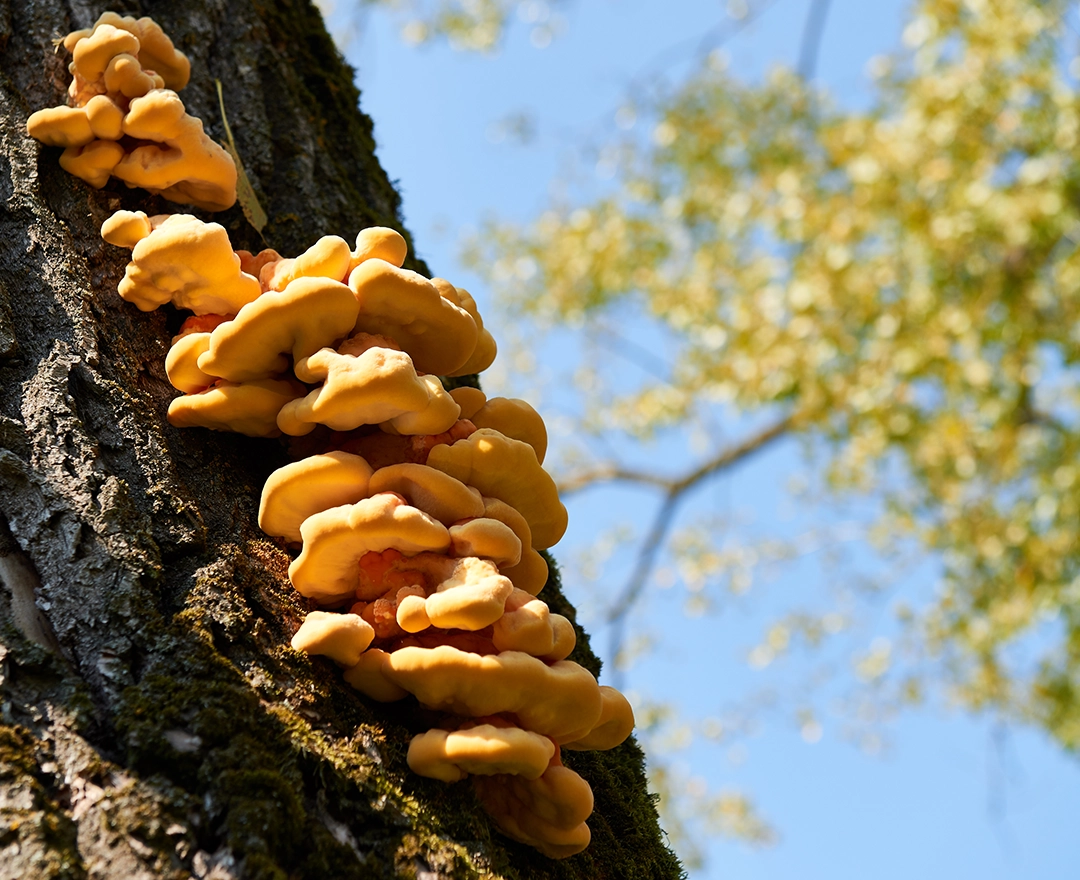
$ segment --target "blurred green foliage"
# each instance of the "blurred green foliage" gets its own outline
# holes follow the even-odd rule
[[[721,524],[699,523],[670,537],[666,530],[685,494],[780,437],[803,438],[817,473],[840,497],[869,497],[884,514],[871,533],[880,548],[914,547],[940,565],[941,583],[922,605],[895,596],[896,625],[906,634],[907,665],[889,639],[877,638],[853,659],[853,679],[888,691],[894,705],[918,703],[935,691],[968,709],[1040,726],[1068,750],[1080,748],[1080,219],[1080,75],[1076,11],[1065,0],[916,0],[912,5],[900,53],[872,61],[873,97],[865,111],[844,110],[790,69],[777,68],[761,83],[739,80],[711,55],[678,86],[623,110],[629,132],[600,151],[608,182],[599,198],[580,193],[523,226],[495,221],[473,240],[466,257],[514,313],[542,326],[583,328],[594,341],[621,326],[650,326],[673,355],[663,377],[627,388],[625,370],[601,353],[580,392],[578,434],[648,440],[663,432],[698,432],[720,413],[769,428],[728,446],[714,445],[686,475],[629,470],[616,461],[578,461],[563,481],[571,489],[620,480],[661,489],[670,505],[654,525],[673,568],[692,596],[719,582],[738,594],[748,587],[754,566],[801,552],[779,539],[754,547],[724,544]],[[515,9],[530,23],[530,5],[500,0],[369,0],[396,10],[410,41],[447,37],[457,48],[496,48]],[[686,821],[766,844],[773,834],[739,794],[711,795],[659,762],[653,781],[666,796],[673,830]],[[795,643],[814,647],[847,628],[847,615],[832,611],[819,615],[793,614],[771,626],[748,661],[765,666]],[[661,708],[645,706],[639,730],[656,747],[680,727]],[[822,726],[803,708],[802,738],[820,739]],[[638,594],[631,583],[611,608],[618,620]]]
[[[1080,104],[1065,1],[1059,0],[923,0],[915,5],[899,56],[877,62],[874,102],[864,113],[839,110],[790,70],[777,69],[762,83],[745,83],[708,63],[650,108],[656,122],[649,144],[629,138],[619,145],[618,185],[602,198],[549,210],[525,228],[495,222],[474,243],[471,262],[514,307],[543,321],[586,323],[633,315],[660,326],[678,346],[670,377],[619,394],[600,375],[586,403],[594,424],[646,438],[661,429],[686,428],[719,401],[743,414],[768,413],[790,419],[787,432],[828,443],[827,480],[836,491],[873,493],[887,512],[878,535],[914,540],[942,561],[943,583],[927,606],[899,610],[959,703],[1041,725],[1069,750],[1080,746],[1080,399],[1076,366],[1080,355],[1080,167],[1077,162]],[[716,554],[689,556],[683,573],[708,578]],[[879,678],[888,668],[887,650],[864,675]],[[904,691],[916,699],[924,688],[907,678]],[[593,479],[618,478],[614,469],[598,469]]]

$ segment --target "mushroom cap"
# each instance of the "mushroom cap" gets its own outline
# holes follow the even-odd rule
[[[204,427],[214,430],[229,431],[255,437],[274,437],[279,435],[276,420],[278,412],[284,404],[303,393],[303,387],[291,380],[258,380],[242,384],[222,382],[204,391],[175,398],[169,406],[168,420],[175,428]]]
[[[225,229],[217,223],[205,223],[192,215],[176,214],[168,217],[135,245],[130,262],[118,287],[119,295],[145,312],[171,301],[176,307],[193,311],[196,315],[213,314],[234,315],[246,304],[263,294],[256,279],[240,271],[240,260],[233,251]]]
[[[82,43],[97,35],[99,31],[107,28],[125,31],[136,37],[135,52],[142,67],[153,71],[161,77],[168,88],[179,91],[185,87],[190,77],[190,63],[185,55],[177,49],[159,25],[150,17],[135,18],[128,16],[122,16],[114,12],[104,12],[92,27],[72,32],[63,40],[64,47],[74,55]]]
[[[450,394],[460,406],[461,410],[460,418],[471,420],[472,416],[482,408],[487,401],[486,395],[481,389],[468,386],[461,386],[451,390]]]
[[[436,591],[427,597],[425,604],[428,619],[432,625],[445,629],[480,630],[492,624],[502,616],[505,603],[513,591],[512,583],[499,573],[497,568],[489,561],[476,558],[456,559],[449,574],[437,585]]]
[[[102,188],[107,182],[117,164],[124,158],[124,151],[120,144],[111,140],[96,139],[82,146],[71,146],[64,150],[59,159],[60,166],[69,173],[83,180],[92,187],[98,189]]]
[[[456,557],[480,557],[492,560],[499,568],[516,566],[521,560],[522,545],[520,540],[511,528],[499,520],[481,517],[450,526],[451,552]]]
[[[402,269],[382,259],[368,259],[358,265],[349,275],[349,285],[359,302],[360,310],[356,325],[356,330],[387,336],[395,340],[412,358],[419,372],[448,376],[465,363],[476,346],[477,332],[475,322],[465,310],[441,296],[432,282],[417,273]]]
[[[201,120],[187,114],[182,102],[176,92],[166,89],[156,89],[132,100],[123,125],[124,135],[150,143],[135,148],[117,164],[112,173],[130,186],[143,188],[172,201],[189,203],[209,211],[219,211],[229,209],[236,201],[237,170],[229,153],[205,134]]]
[[[107,95],[97,95],[89,100],[84,109],[92,131],[95,137],[107,140],[118,140],[122,135],[122,125],[125,111],[111,98]]]
[[[489,723],[455,731],[433,729],[414,737],[410,743],[407,760],[410,768],[419,775],[448,782],[457,782],[468,774],[481,775],[509,774],[522,776],[527,779],[536,779],[544,773],[555,750],[554,744],[546,737],[515,727],[496,727]]]
[[[298,436],[311,432],[316,424],[322,424],[339,431],[351,430],[366,424],[378,424],[408,412],[418,412],[427,408],[431,400],[431,388],[419,379],[408,355],[403,352],[373,346],[358,356],[339,353],[327,347],[295,362],[294,369],[297,377],[308,383],[323,381],[323,385],[283,410],[279,423],[283,433]]]
[[[497,345],[490,331],[486,330],[473,297],[468,291],[456,287],[444,279],[437,278],[432,280],[442,296],[469,313],[477,327],[477,342],[468,359],[449,376],[462,376],[480,373],[488,368],[493,362],[497,354]]]
[[[593,810],[593,796],[589,784],[575,772],[561,765],[556,755],[542,776],[533,781],[521,776],[504,775],[489,777],[474,777],[473,784],[481,803],[505,835],[513,839],[531,846],[550,858],[565,858],[583,851],[591,841],[591,833],[585,821]]]
[[[400,629],[407,633],[414,633],[423,631],[432,625],[427,613],[426,597],[417,595],[406,595],[397,599],[397,606],[395,614],[395,619]]]
[[[328,235],[321,238],[306,251],[294,259],[281,259],[268,269],[265,278],[260,275],[260,282],[269,289],[278,291],[283,290],[294,280],[303,277],[320,277],[342,282],[347,276],[350,268],[351,252],[347,242],[338,236]]]
[[[560,501],[554,481],[542,468],[532,447],[526,443],[510,438],[492,429],[479,429],[466,438],[449,445],[437,445],[428,454],[427,465],[443,471],[478,489],[484,494],[504,501],[519,511],[526,518],[532,533],[532,547],[539,550],[552,546],[564,535],[567,525],[567,513]]]
[[[382,702],[394,702],[408,697],[408,691],[388,679],[384,671],[384,663],[387,653],[379,649],[370,649],[361,656],[357,664],[345,670],[342,678],[351,686],[372,699]]]
[[[433,435],[445,432],[458,420],[460,409],[450,394],[446,391],[438,377],[430,374],[424,374],[418,378],[428,388],[429,400],[427,407],[421,411],[404,413],[389,420],[380,426],[385,432],[403,435]]]
[[[125,53],[115,55],[109,62],[104,72],[104,82],[108,94],[129,99],[141,96],[152,90],[166,87],[164,79],[152,71],[145,71],[136,56]],[[121,136],[119,132],[112,136],[118,139]],[[88,107],[96,98],[87,102]]]
[[[186,114],[178,97],[164,87],[181,88],[189,81],[190,63],[151,18],[134,19],[106,12],[92,28],[71,32],[62,43],[72,54],[68,107],[41,109],[29,118],[26,131],[33,137],[51,145],[66,147],[60,166],[98,189],[113,175],[175,201],[188,201],[213,211],[229,206],[235,201],[235,169],[227,153],[202,133],[202,123]],[[125,134],[137,139],[165,142],[166,147],[138,146],[126,157],[124,144],[118,143]],[[166,113],[153,111],[163,99],[171,104]],[[161,180],[168,173],[177,179]],[[138,120],[148,115],[144,125]]]
[[[303,623],[291,640],[291,645],[294,650],[326,656],[344,666],[350,667],[355,665],[374,638],[374,628],[358,615],[326,612],[316,610],[307,614]]]
[[[259,525],[264,532],[294,542],[301,541],[300,526],[308,517],[320,511],[360,501],[368,495],[369,483],[373,470],[364,458],[340,450],[308,457],[274,470],[264,485],[259,510]]]
[[[141,211],[134,212],[123,210],[116,212],[104,221],[101,228],[101,237],[107,242],[116,246],[132,249],[144,238],[151,234],[152,228],[148,215]]]
[[[405,647],[379,657],[379,671],[390,682],[412,693],[424,707],[468,717],[480,717],[504,713],[514,714],[522,727],[552,738],[557,743],[580,739],[594,728],[601,715],[602,699],[596,680],[587,670],[572,661],[562,660],[550,665],[524,653],[512,651],[491,655],[479,655],[443,645],[435,648]]]
[[[552,662],[565,659],[573,652],[576,644],[576,632],[573,625],[566,617],[556,614],[551,614],[549,619],[555,636],[554,647],[550,652],[540,658],[546,662]]]
[[[497,520],[508,526],[518,538],[522,547],[521,561],[515,566],[501,567],[502,573],[509,578],[516,587],[534,596],[538,594],[546,584],[548,576],[548,565],[542,555],[532,547],[531,529],[522,514],[505,502],[491,497],[484,497],[484,517]]]
[[[289,567],[289,577],[298,593],[325,605],[353,596],[359,584],[359,560],[365,553],[393,548],[407,555],[427,551],[444,551],[449,545],[449,534],[445,527],[421,511],[406,504],[404,499],[392,493],[382,493],[349,505],[343,505],[312,514],[302,524],[300,530],[304,546],[300,555]]]
[[[134,33],[99,20],[90,33],[76,41],[72,48],[73,59],[70,67],[73,74],[89,82],[102,80],[110,63],[116,56],[127,55],[134,58],[138,55],[140,48],[140,41]]]
[[[49,146],[60,147],[78,147],[86,145],[96,138],[91,126],[85,108],[62,106],[46,108],[34,112],[27,121],[27,132],[29,136]]]
[[[400,268],[407,255],[407,244],[403,236],[395,230],[387,227],[370,227],[359,232],[356,239],[356,246],[351,255],[349,272],[361,263],[371,259],[380,259]]]
[[[493,429],[507,437],[527,443],[533,448],[539,463],[543,463],[548,443],[546,427],[542,418],[536,410],[524,400],[513,398],[494,397],[489,399],[468,418],[476,427]]]
[[[289,367],[288,355],[298,361],[341,339],[351,330],[357,313],[356,301],[348,287],[337,281],[320,277],[300,277],[283,290],[266,292],[241,308],[235,319],[216,328],[211,337],[209,349],[200,359],[199,367],[208,373],[233,381],[246,381],[282,373]]]
[[[522,590],[515,590],[505,603],[503,615],[494,623],[492,637],[495,648],[499,651],[519,651],[535,657],[545,657],[552,652],[555,646],[555,633],[549,608],[545,603]]]
[[[457,559],[432,553],[422,553],[402,561],[398,571],[420,573],[428,583],[435,582],[435,589],[425,597],[425,587],[408,586],[393,599],[378,599],[397,606],[392,611],[400,628],[407,633],[421,632],[431,626],[475,632],[489,626],[501,617],[507,600],[513,592],[513,587],[492,562],[476,558]],[[359,598],[375,598],[375,593],[366,596],[363,586],[356,591]]]
[[[460,481],[441,471],[417,463],[403,463],[380,468],[373,474],[370,486],[371,493],[394,492],[403,496],[413,505],[448,526],[464,519],[483,516],[484,502],[478,491],[465,485]]]
[[[202,371],[198,366],[198,359],[209,347],[211,332],[194,332],[175,338],[166,357],[165,366],[167,377],[174,387],[187,394],[200,392],[217,382],[217,378]]]
[[[623,694],[614,688],[601,686],[600,690],[603,703],[601,716],[594,727],[586,736],[572,742],[565,743],[562,747],[573,750],[607,750],[621,744],[631,733],[635,724],[633,710],[629,702]]]
[[[151,17],[141,17],[135,23],[140,43],[139,60],[144,69],[152,70],[161,76],[167,88],[179,91],[187,85],[190,77],[190,64],[186,56],[175,48],[171,40]],[[125,27],[128,19],[120,19],[123,23],[115,26]]]

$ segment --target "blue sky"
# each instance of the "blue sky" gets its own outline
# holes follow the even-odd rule
[[[841,721],[822,715],[820,735],[806,742],[790,710],[799,700],[803,669],[796,654],[769,682],[779,690],[787,710],[765,711],[762,723],[746,735],[717,744],[699,740],[668,758],[689,776],[700,776],[712,790],[735,788],[748,792],[782,836],[778,845],[764,852],[722,840],[707,845],[708,862],[695,878],[768,878],[772,880],[954,878],[1053,880],[1076,877],[1080,851],[1080,767],[1037,733],[945,711],[912,712],[881,729],[882,747],[869,753],[853,744]],[[567,19],[565,31],[543,50],[531,45],[532,29],[544,15],[543,3],[522,3],[522,14],[497,57],[479,57],[436,46],[410,49],[398,38],[395,22],[371,13],[346,50],[358,74],[363,109],[374,118],[379,157],[403,194],[405,220],[431,270],[471,289],[486,314],[494,314],[488,293],[458,262],[459,236],[478,227],[485,215],[527,221],[546,205],[559,176],[576,175],[585,187],[606,185],[595,174],[598,146],[616,131],[616,113],[635,89],[659,75],[677,82],[709,33],[731,24],[727,12],[741,4],[690,0],[662,5],[652,0],[581,0],[554,8]],[[813,557],[785,569],[746,600],[728,602],[715,614],[687,620],[674,591],[653,593],[634,615],[634,630],[655,635],[659,646],[627,672],[625,686],[646,695],[666,694],[688,719],[708,719],[761,688],[761,675],[746,665],[747,653],[776,609],[828,593],[828,578],[840,576]],[[784,489],[791,477],[806,470],[799,449],[789,443],[699,494],[685,516],[726,515],[763,534],[775,524],[793,534],[813,523],[836,527],[867,516],[866,506],[805,510]],[[818,78],[846,106],[867,101],[867,60],[897,48],[906,4],[893,0],[832,0],[819,54]],[[575,565],[580,551],[622,510],[639,530],[653,500],[638,492],[594,492],[571,501],[571,531],[557,549],[571,598],[593,614],[594,645],[603,653],[606,641],[595,614],[597,592]],[[732,72],[755,78],[775,62],[795,64],[809,0],[774,0],[755,22],[724,45]],[[573,356],[557,343],[535,352],[540,371]],[[536,135],[527,143],[517,142],[505,120],[528,118]],[[917,591],[933,577],[932,565],[909,571],[906,588]],[[872,603],[866,639],[889,624],[887,603],[874,620]],[[504,369],[491,380],[509,390],[525,386]],[[675,440],[661,450],[668,457],[689,456],[687,445]],[[603,573],[608,584],[620,584],[617,561]],[[866,553],[854,547],[850,565],[866,564]],[[511,353],[504,348],[500,361],[513,364]]]

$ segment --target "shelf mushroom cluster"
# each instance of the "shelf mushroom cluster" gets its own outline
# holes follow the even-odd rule
[[[68,104],[36,111],[27,121],[28,134],[47,145],[65,148],[60,158],[61,167],[98,189],[104,186],[111,176],[169,199],[211,210],[225,210],[235,203],[237,173],[233,160],[225,150],[205,134],[201,120],[189,115],[177,93],[189,82],[190,63],[152,19],[127,17],[106,11],[91,28],[72,32],[61,43],[72,56]]]
[[[273,473],[262,491],[259,522],[264,531],[299,551],[288,570],[292,585],[314,606],[292,639],[294,649],[328,657],[344,668],[345,681],[375,701],[396,701],[410,696],[442,717],[439,726],[412,738],[407,760],[414,773],[451,783],[471,776],[479,799],[505,834],[557,859],[587,847],[593,795],[587,781],[561,763],[561,749],[609,749],[624,741],[635,723],[627,699],[568,658],[575,646],[575,628],[536,597],[548,580],[543,551],[560,540],[568,523],[554,483],[542,466],[548,438],[541,417],[524,401],[492,398],[472,386],[447,389],[442,379],[478,374],[493,362],[497,348],[467,290],[403,269],[407,242],[394,230],[377,227],[361,231],[354,244],[326,235],[298,257],[233,250],[224,227],[186,214],[156,215],[119,210],[102,225],[102,238],[133,253],[117,292],[145,312],[167,303],[191,313],[174,338],[164,366],[170,382],[182,393],[169,406],[168,420],[176,427],[202,427],[260,437],[288,436],[296,460]],[[99,189],[112,176],[170,199],[217,211],[236,202],[236,170],[228,154],[208,138],[176,94],[189,80],[189,62],[153,21],[104,13],[92,28],[70,34],[62,43],[73,56],[69,106],[37,111],[28,122],[29,135],[64,150],[61,166]]]
[[[440,378],[478,373],[492,363],[497,349],[469,293],[402,268],[407,244],[396,231],[379,227],[363,230],[352,247],[340,237],[326,235],[296,259],[284,258],[274,250],[233,252],[224,228],[187,215],[155,216],[121,210],[102,225],[105,240],[133,250],[119,293],[145,311],[167,302],[194,313],[182,326],[166,359],[167,376],[182,394],[169,406],[170,423],[269,437],[289,435],[300,458],[272,473],[262,492],[259,521],[265,532],[300,550],[289,569],[290,582],[315,605],[291,642],[296,649],[328,657],[343,667],[346,682],[375,700],[394,701],[413,695],[424,707],[443,713],[445,723],[414,738],[407,759],[416,773],[449,782],[472,775],[479,798],[505,833],[555,858],[574,854],[588,845],[592,794],[586,781],[560,763],[560,749],[604,749],[622,743],[634,725],[627,700],[568,658],[576,643],[573,626],[536,597],[548,578],[541,552],[561,539],[568,521],[553,481],[542,467],[548,437],[541,417],[525,401],[492,398],[472,386],[446,390]]]

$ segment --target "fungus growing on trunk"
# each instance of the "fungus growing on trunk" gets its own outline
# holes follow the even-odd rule
[[[152,19],[125,17],[106,11],[91,28],[70,33],[61,44],[73,56],[69,68],[73,78],[68,90],[68,104],[36,111],[27,122],[28,135],[48,145],[65,148],[59,164],[97,189],[103,187],[111,176],[174,201],[191,204],[207,210],[226,210],[236,202],[237,169],[228,153],[205,134],[201,120],[189,115],[176,92],[188,84],[190,63]]]
[[[377,702],[413,698],[446,721],[413,739],[408,760],[415,773],[450,782],[472,775],[478,797],[503,833],[558,859],[587,846],[592,798],[588,782],[561,764],[559,748],[606,749],[622,743],[634,725],[629,702],[568,658],[577,640],[572,624],[537,598],[547,579],[547,564],[539,552],[562,538],[567,515],[541,462],[548,441],[543,422],[530,405],[463,387],[448,393],[432,369],[449,374],[490,362],[495,350],[470,296],[444,281],[431,282],[394,264],[404,261],[403,238],[384,229],[359,234],[355,253],[329,235],[293,261],[273,251],[233,253],[222,228],[181,215],[169,219],[121,212],[102,231],[108,240],[134,249],[122,290],[144,310],[166,301],[204,314],[186,320],[167,358],[168,376],[184,393],[170,405],[170,423],[269,436],[284,431],[300,458],[271,475],[263,490],[258,519],[264,531],[301,550],[288,569],[292,585],[315,606],[293,636],[294,649],[327,657],[344,668],[344,681]]]

